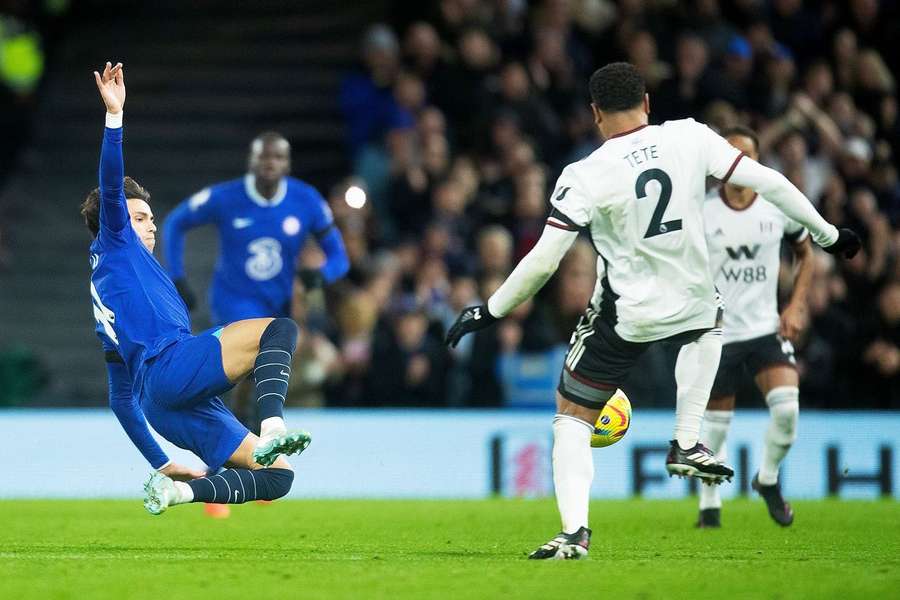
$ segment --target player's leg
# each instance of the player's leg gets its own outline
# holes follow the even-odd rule
[[[153,514],[160,514],[170,506],[192,502],[201,502],[221,504],[236,504],[254,500],[272,500],[284,496],[290,489],[293,479],[293,470],[283,457],[277,457],[269,469],[255,462],[252,454],[259,440],[240,423],[217,397],[186,409],[163,411],[157,408],[150,412],[148,419],[161,435],[180,446],[191,450],[210,466],[210,475],[187,482],[176,482],[158,473],[154,474],[145,486],[145,507]],[[222,465],[230,467],[219,471]]]
[[[727,459],[727,435],[734,413],[735,395],[717,396],[714,391],[713,396],[709,401],[704,417],[701,441],[712,452],[716,459],[724,463]],[[699,491],[699,513],[697,526],[701,528],[716,528],[721,526],[721,512],[722,502],[719,487],[714,485],[703,485]]]
[[[719,363],[722,344],[722,333],[719,327],[689,336],[695,338],[681,346],[676,362],[675,375],[677,388],[676,407],[675,439],[671,441],[666,466],[670,475],[689,476],[697,477],[708,483],[720,483],[733,477],[733,469],[716,459],[712,452],[699,442],[701,425]]]
[[[704,415],[701,441],[712,452],[716,459],[724,463],[727,459],[727,434],[734,414],[736,383],[744,372],[743,367],[744,354],[742,343],[726,344],[722,349],[720,362],[713,385],[710,398]],[[699,493],[699,513],[697,526],[701,528],[716,528],[721,526],[721,498],[718,486],[701,486]]]
[[[628,343],[617,337],[611,327],[599,320],[595,311],[589,310],[576,329],[556,395],[557,411],[553,421],[554,445],[552,455],[554,486],[562,524],[562,532],[529,555],[530,559],[576,559],[588,555],[591,531],[588,527],[588,516],[590,492],[594,471],[590,438],[600,412],[630,368],[645,349],[645,345]]]
[[[796,438],[799,413],[799,380],[797,372],[792,363],[768,365],[756,374],[756,382],[764,396],[770,412],[769,426],[766,431],[763,455],[759,470],[753,481],[753,488],[758,491],[766,502],[770,516],[782,526],[791,525],[794,517],[792,508],[782,497],[778,480],[780,466]]]
[[[303,450],[309,442],[309,435],[303,431],[288,432],[283,419],[283,407],[286,397],[291,370],[291,359],[296,348],[299,331],[295,322],[287,318],[240,320],[223,328],[219,337],[224,371],[230,381],[236,382],[252,372],[256,383],[255,388],[260,421],[260,438],[255,457],[256,461],[269,466],[279,454],[293,454]]]

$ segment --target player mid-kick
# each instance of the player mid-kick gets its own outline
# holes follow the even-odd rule
[[[593,425],[604,405],[626,377],[639,357],[654,343],[663,342],[680,346],[675,371],[677,390],[675,427],[666,466],[669,472],[716,482],[734,476],[732,471],[699,442],[700,427],[721,354],[721,304],[711,276],[702,214],[707,175],[754,189],[810,231],[813,239],[832,253],[855,254],[860,242],[854,232],[829,225],[787,178],[747,157],[706,126],[689,119],[667,122],[659,126],[648,126],[649,101],[643,80],[633,64],[612,63],[594,72],[589,83],[594,119],[606,142],[588,157],[565,168],[550,199],[552,206],[542,237],[485,305],[464,309],[448,333],[448,342],[454,346],[463,335],[490,325],[542,288],[582,229],[588,232],[598,253],[598,283],[588,308],[574,334],[556,396],[553,457],[554,483],[563,531],[531,554],[530,559],[578,558],[587,554],[589,545],[588,506],[594,469],[590,444]]]

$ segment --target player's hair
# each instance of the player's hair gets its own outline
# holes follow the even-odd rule
[[[98,236],[99,230],[100,198],[100,189],[95,187],[87,196],[80,206],[80,212],[84,219],[84,221],[94,237]],[[124,177],[124,194],[126,199],[140,199],[150,203],[151,194],[142,186],[129,176]]]
[[[754,151],[759,154],[759,141],[758,136],[754,130],[746,126],[740,125],[733,125],[723,129],[720,134],[724,139],[733,136],[740,136],[749,138],[753,143]]]
[[[632,64],[625,62],[615,62],[606,65],[593,73],[589,82],[590,93],[592,102],[601,110],[605,112],[616,112],[630,110],[635,108],[642,104],[646,91],[645,83],[641,75]]]

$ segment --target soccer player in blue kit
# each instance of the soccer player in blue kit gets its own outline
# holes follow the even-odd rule
[[[185,276],[183,255],[185,234],[188,230],[212,223],[218,231],[220,251],[209,296],[213,322],[222,325],[241,320],[269,316],[290,317],[294,282],[298,279],[307,291],[329,284],[347,273],[349,262],[340,232],[335,226],[328,204],[315,188],[288,175],[291,166],[289,142],[278,133],[268,132],[255,137],[250,146],[247,175],[208,187],[181,202],[166,218],[163,228],[163,252],[169,273],[190,311],[194,309],[196,298]],[[232,408],[243,422],[252,428],[256,420],[250,399],[251,387],[249,379],[238,385],[232,397]],[[326,256],[320,269],[296,268],[297,257],[310,235],[314,236]]]
[[[275,315],[289,316],[295,274],[308,290],[330,283],[348,273],[349,262],[339,230],[335,226],[328,204],[315,188],[288,175],[290,168],[290,144],[281,134],[267,131],[252,141],[249,156],[249,173],[243,177],[208,187],[185,200],[168,215],[163,226],[163,251],[169,273],[189,308],[193,309],[196,300],[186,280],[183,259],[184,235],[189,229],[208,224],[215,224],[220,238],[220,255],[215,268],[210,296],[213,321],[221,325],[244,319]],[[295,268],[296,260],[310,234],[314,236],[327,258],[321,269]]]
[[[293,483],[293,471],[283,456],[302,452],[311,440],[305,431],[287,431],[282,413],[298,331],[297,325],[288,318],[261,318],[244,320],[194,336],[191,332],[188,310],[171,280],[153,255],[156,230],[147,192],[133,180],[125,177],[122,150],[122,128],[125,93],[123,65],[107,63],[102,74],[94,72],[96,83],[107,112],[99,169],[100,186],[82,204],[82,214],[95,239],[90,247],[91,291],[97,333],[106,354],[111,406],[128,436],[155,470],[145,485],[145,506],[151,514],[159,514],[170,506],[189,502],[238,503],[260,499],[270,500],[285,496]],[[255,376],[262,423],[259,438],[245,428],[217,397],[253,371]],[[224,466],[230,467],[206,478],[203,472],[172,463],[149,432],[148,422],[162,437],[202,458],[212,473]]]

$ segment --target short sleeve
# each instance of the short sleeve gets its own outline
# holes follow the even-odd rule
[[[581,191],[582,187],[576,176],[572,172],[571,167],[567,167],[560,176],[550,198],[550,202],[553,209],[548,224],[554,225],[550,221],[556,218],[567,225],[582,228],[588,226],[591,220],[591,213],[592,207],[587,196]]]
[[[692,126],[698,131],[695,137],[700,143],[700,153],[706,157],[706,174],[715,177],[723,182],[727,182],[738,163],[745,154],[733,146],[720,135],[704,124],[693,122]]]

